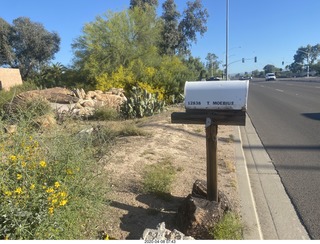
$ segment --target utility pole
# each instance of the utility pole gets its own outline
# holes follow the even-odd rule
[[[228,50],[229,28],[229,0],[226,0],[226,80],[228,80]]]
[[[308,48],[308,52],[306,52],[302,50],[297,50],[297,52],[301,52],[307,54],[307,77],[309,78],[310,69],[309,65],[310,67],[309,61],[309,57],[310,53]]]

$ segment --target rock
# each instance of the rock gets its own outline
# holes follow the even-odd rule
[[[219,221],[224,216],[225,212],[231,210],[230,204],[227,198],[223,193],[219,191],[218,202],[214,201],[210,201],[206,199],[206,184],[203,182],[198,180],[194,183],[192,193],[184,201],[180,207],[178,211],[177,218],[177,222],[180,231],[197,239],[212,239],[210,232]]]
[[[52,103],[64,104],[68,104],[77,102],[79,100],[78,98],[74,96],[74,93],[67,89],[63,88],[55,87],[57,88],[53,88],[41,90],[35,90],[19,93],[21,94],[16,95],[10,103],[6,104],[5,109],[7,113],[14,113],[20,110],[18,109],[20,108],[24,108],[28,102],[30,102],[34,100],[40,100],[40,99],[48,101]]]
[[[80,102],[81,106],[86,107],[95,107],[96,102],[93,100],[83,100]]]
[[[84,90],[82,88],[80,89],[76,89],[74,90],[74,94],[80,99],[85,99],[86,94]]]
[[[37,90],[29,91],[21,93],[14,97],[11,103],[6,104],[5,109],[8,114],[17,112],[24,105],[33,100],[38,99],[43,99],[49,101],[57,114],[59,115],[64,114],[68,112],[70,115],[74,115],[82,117],[89,117],[93,115],[95,109],[102,107],[110,108],[119,111],[121,104],[127,100],[123,93],[123,89],[118,89],[114,88],[107,92],[99,91],[101,90],[90,91],[86,93],[83,89],[76,89],[73,91],[64,88],[56,87],[51,89]],[[67,104],[69,108],[71,109],[66,109]]]
[[[151,241],[170,240],[194,240],[194,238],[192,237],[186,236],[182,233],[179,231],[175,229],[172,231],[169,230],[165,228],[165,223],[163,222],[159,224],[158,223],[157,229],[146,229],[144,230],[142,239],[145,241]]]
[[[17,125],[8,125],[4,127],[4,129],[5,133],[12,134],[16,133],[17,131]]]
[[[55,124],[56,126],[56,119],[55,119],[53,114],[47,114],[42,116],[41,116],[33,120],[35,126],[39,128],[47,128],[45,129],[52,128]]]

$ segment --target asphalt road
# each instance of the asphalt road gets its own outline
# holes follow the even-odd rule
[[[302,222],[312,239],[320,239],[320,82],[306,82],[305,79],[291,81],[287,80],[268,81],[260,80],[254,80],[250,82],[248,102],[248,113],[255,128],[260,138],[275,166],[279,174],[283,184]]]

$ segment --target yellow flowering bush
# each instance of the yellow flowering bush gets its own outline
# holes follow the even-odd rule
[[[16,142],[15,148],[2,143],[1,148],[5,149],[7,146],[7,150],[2,150],[2,154],[0,168],[1,175],[0,184],[0,239],[32,239],[36,237],[37,233],[37,228],[45,218],[51,217],[54,213],[68,204],[69,198],[68,190],[62,181],[55,180],[56,176],[52,174],[54,165],[51,164],[42,159],[43,151],[40,147],[38,142],[30,136],[22,140]]]

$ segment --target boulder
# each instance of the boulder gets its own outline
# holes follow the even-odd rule
[[[194,183],[192,193],[184,201],[180,207],[177,214],[177,222],[180,231],[181,231],[187,235],[192,236],[197,239],[212,239],[210,232],[214,227],[217,224],[227,211],[231,210],[231,206],[225,194],[219,191],[218,196],[218,202],[214,201],[210,201],[206,199],[206,183],[198,180]]]
[[[22,106],[33,100],[37,99],[41,99],[49,101],[51,105],[59,115],[68,112],[74,115],[84,117],[88,117],[93,115],[95,109],[102,107],[110,108],[119,111],[121,104],[127,100],[123,93],[123,89],[118,89],[114,88],[107,92],[105,92],[98,90],[85,92],[83,89],[76,89],[72,91],[64,88],[58,87],[48,89],[28,91],[21,93],[14,97],[11,103],[7,104],[5,108],[7,113],[14,113],[18,111]]]

